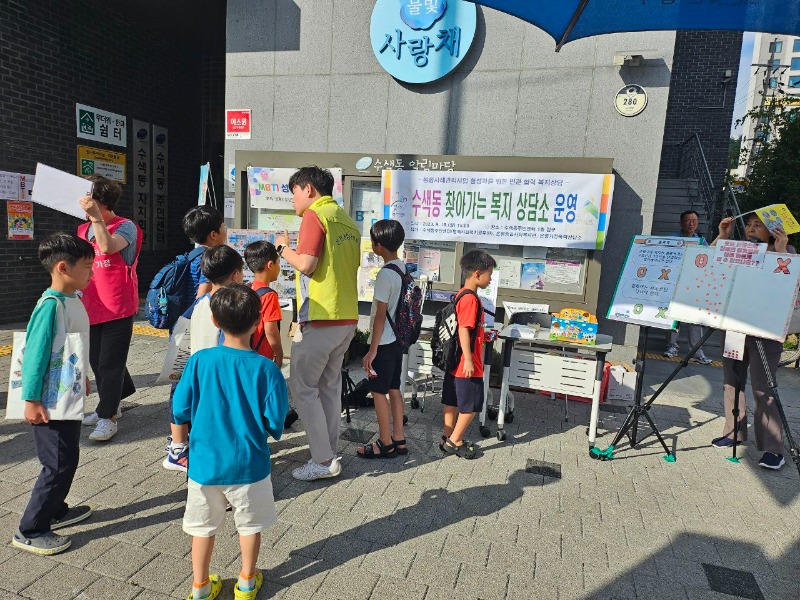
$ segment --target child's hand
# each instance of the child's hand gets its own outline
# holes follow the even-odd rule
[[[788,241],[788,236],[785,231],[782,227],[779,226],[772,229],[771,233],[775,240],[774,248],[775,252],[781,253],[785,253],[787,251]]]
[[[733,225],[734,217],[727,217],[722,220],[718,226],[719,238],[724,239],[728,239],[731,234]]]
[[[467,378],[471,378],[474,374],[475,370],[474,363],[472,357],[464,357],[464,366],[463,368],[464,374]]]
[[[44,423],[48,423],[49,419],[46,408],[42,404],[41,402],[31,402],[25,401],[24,420],[33,425]]]
[[[372,350],[370,350],[365,356],[362,362],[363,370],[369,375],[372,371],[372,363],[376,356],[377,352]]]
[[[98,205],[91,195],[88,195],[80,198],[79,202],[82,208],[86,213],[92,220],[103,220],[102,214]]]

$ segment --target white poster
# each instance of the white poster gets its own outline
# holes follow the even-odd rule
[[[404,225],[407,237],[426,240],[467,241],[516,245],[600,249],[604,246],[614,187],[614,174],[548,173],[432,172],[387,170],[382,172],[382,189],[384,200],[384,218],[396,219]]]
[[[103,143],[127,147],[127,133],[126,116],[102,110],[82,104],[76,104],[76,115],[77,137]]]
[[[235,196],[226,196],[224,199],[224,219],[235,219]]]
[[[167,245],[168,192],[169,157],[168,148],[168,129],[154,124],[152,128],[153,178],[153,237],[153,250],[165,249]]]
[[[521,284],[521,270],[522,266],[520,260],[510,259],[498,259],[497,261],[500,274],[499,286],[515,289],[519,289]]]
[[[83,220],[86,218],[86,214],[79,204],[79,198],[92,194],[92,183],[85,179],[53,168],[38,162],[32,196],[32,201]]]
[[[613,299],[607,314],[608,319],[672,330],[675,326],[675,319],[667,314],[667,309],[673,297],[685,250],[688,245],[697,245],[697,238],[634,236],[619,278]]]
[[[12,172],[0,171],[0,200],[19,200],[20,181],[20,177],[19,173]]]
[[[19,174],[19,201],[32,201],[32,193],[35,180],[35,176],[31,174]]]
[[[293,168],[280,168],[248,167],[247,172],[251,208],[265,208],[277,210],[293,210],[293,195],[289,187],[290,177],[298,170]],[[331,168],[330,171],[334,178],[333,197],[339,205],[343,205],[342,186],[342,170],[338,168]]]
[[[142,249],[150,249],[152,245],[151,215],[152,209],[152,190],[151,137],[150,124],[139,120],[132,120],[133,132],[133,167],[132,171],[133,197],[133,218],[142,231]]]

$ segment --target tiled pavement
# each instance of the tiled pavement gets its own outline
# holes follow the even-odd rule
[[[260,560],[267,583],[259,598],[314,599],[402,598],[406,599],[661,598],[800,599],[800,478],[791,463],[775,474],[758,468],[756,448],[749,444],[738,466],[707,444],[721,430],[720,408],[721,368],[689,366],[650,412],[678,452],[676,464],[667,463],[653,438],[634,451],[623,445],[613,462],[599,463],[588,458],[585,430],[588,406],[571,402],[566,423],[563,402],[518,394],[516,417],[503,444],[492,437],[481,442],[483,457],[474,461],[441,457],[437,446],[441,417],[437,401],[429,402],[424,413],[408,409],[410,454],[404,459],[366,461],[355,458],[356,439],[366,439],[376,431],[371,411],[359,409],[340,445],[344,469],[340,479],[311,483],[294,482],[289,471],[309,458],[300,424],[273,447],[273,479],[280,522],[264,535]],[[139,391],[125,402],[119,433],[108,445],[83,440],[80,465],[69,502],[89,502],[96,510],[93,518],[66,531],[75,538],[72,550],[51,558],[35,557],[0,544],[0,598],[159,600],[186,597],[191,579],[190,540],[179,528],[185,491],[184,476],[161,469],[167,424],[166,388],[151,386],[164,355],[164,338],[135,334],[129,364]],[[10,539],[38,471],[29,426],[0,421],[0,536]],[[238,574],[238,546],[231,518],[214,551],[213,568],[225,578],[224,598],[232,597],[233,578]],[[800,439],[800,371],[781,369],[781,394],[796,436]],[[625,413],[603,411],[599,446],[608,446]],[[673,363],[649,361],[646,390],[663,380]],[[0,357],[0,406],[4,406],[9,357]],[[546,476],[525,471],[532,460],[553,463]],[[10,343],[9,331],[0,331],[0,346]]]

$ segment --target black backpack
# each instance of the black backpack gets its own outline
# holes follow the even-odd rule
[[[402,285],[394,317],[387,312],[387,319],[398,343],[404,351],[417,342],[421,332],[423,319],[421,314],[422,298],[422,291],[408,272],[404,272],[395,264],[390,263],[381,268],[390,269],[401,277]]]
[[[459,300],[466,294],[473,294],[478,300],[478,308],[476,312],[475,327],[470,335],[470,340],[473,345],[479,330],[480,322],[483,310],[481,301],[477,294],[470,290],[463,290],[449,303],[437,312],[431,343],[434,366],[447,373],[457,368],[462,354],[462,350],[459,342],[456,306]]]

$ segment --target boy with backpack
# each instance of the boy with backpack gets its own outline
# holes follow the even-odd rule
[[[442,394],[443,414],[443,433],[440,448],[443,452],[468,459],[477,458],[476,445],[462,438],[477,413],[482,410],[484,398],[483,331],[483,307],[476,291],[490,286],[493,269],[497,266],[495,259],[485,251],[476,249],[465,253],[460,262],[465,279],[464,285],[451,304],[438,313],[432,346],[434,353],[434,364],[445,371]]]
[[[418,338],[421,321],[420,311],[422,296],[404,262],[398,258],[398,250],[404,241],[405,233],[401,224],[395,220],[380,220],[373,224],[370,231],[373,252],[384,260],[384,265],[379,271],[376,279],[371,314],[370,348],[363,360],[363,368],[368,375],[379,429],[379,437],[377,442],[357,448],[357,455],[363,459],[390,458],[408,453],[403,428],[404,400],[400,390],[403,352]]]
[[[240,254],[226,244],[208,249],[203,255],[201,261],[201,269],[203,274],[211,284],[211,290],[197,299],[183,315],[190,320],[190,350],[192,355],[203,349],[215,347],[221,343],[221,332],[212,319],[211,298],[222,287],[232,283],[241,283],[243,279],[243,270],[244,262]],[[171,433],[167,450],[167,455],[162,464],[165,469],[186,472],[188,467],[189,446],[188,442],[189,428],[188,424],[178,424],[172,419],[170,425]],[[170,396],[170,404],[172,404],[175,387]]]

